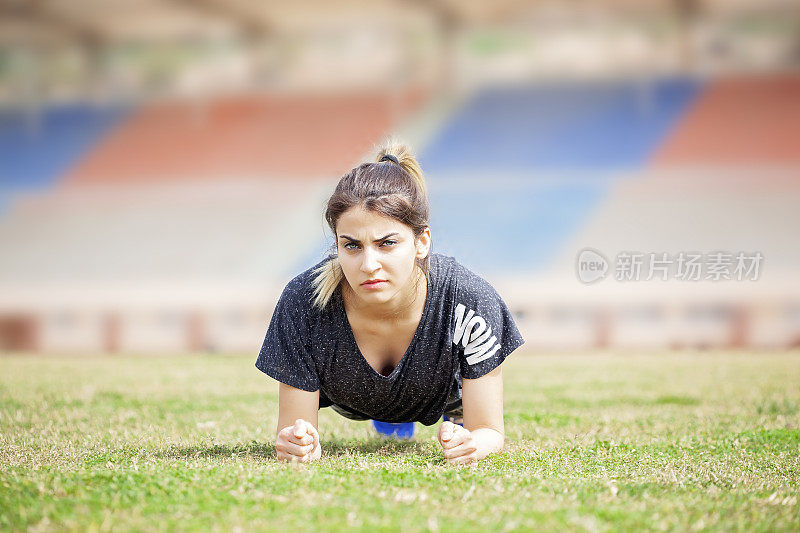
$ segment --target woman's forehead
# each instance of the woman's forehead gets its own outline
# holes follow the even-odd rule
[[[361,207],[353,207],[344,212],[340,217],[337,223],[337,233],[340,235],[345,234],[355,238],[358,235],[376,238],[384,236],[388,233],[394,232],[403,233],[411,233],[411,230],[406,225],[399,221],[375,211],[367,210]]]

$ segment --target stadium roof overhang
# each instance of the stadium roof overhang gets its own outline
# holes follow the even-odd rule
[[[627,14],[690,13],[739,13],[751,10],[796,10],[796,3],[790,0],[660,0],[648,2],[633,0],[597,0],[575,4],[563,2],[533,2],[522,0],[379,0],[368,1],[360,0],[297,0],[290,2],[255,0],[0,0],[0,46],[63,43],[97,45],[135,41],[193,40],[232,37],[266,37],[278,33],[328,28],[342,24],[387,22],[404,23],[411,19],[427,18],[458,26],[487,24],[518,23],[532,15],[558,12]]]

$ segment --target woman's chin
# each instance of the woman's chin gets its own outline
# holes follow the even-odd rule
[[[356,293],[363,301],[371,303],[384,303],[389,301],[393,296],[390,291],[384,288],[379,289],[373,288],[362,288]]]
[[[383,301],[387,301],[391,298],[387,291],[370,289],[359,291],[359,296],[363,299],[372,302]]]

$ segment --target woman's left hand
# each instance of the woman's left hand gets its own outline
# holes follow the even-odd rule
[[[449,421],[445,421],[439,426],[438,439],[443,449],[444,456],[448,463],[453,464],[467,464],[476,463],[478,459],[477,452],[477,448],[470,431],[461,426]]]

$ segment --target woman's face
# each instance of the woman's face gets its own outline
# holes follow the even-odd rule
[[[408,226],[394,219],[357,206],[349,209],[342,214],[337,223],[337,248],[339,260],[345,277],[356,297],[367,303],[383,303],[409,295],[416,280],[415,263],[417,258],[425,258],[428,254],[430,246],[430,232],[428,228],[416,239]]]

